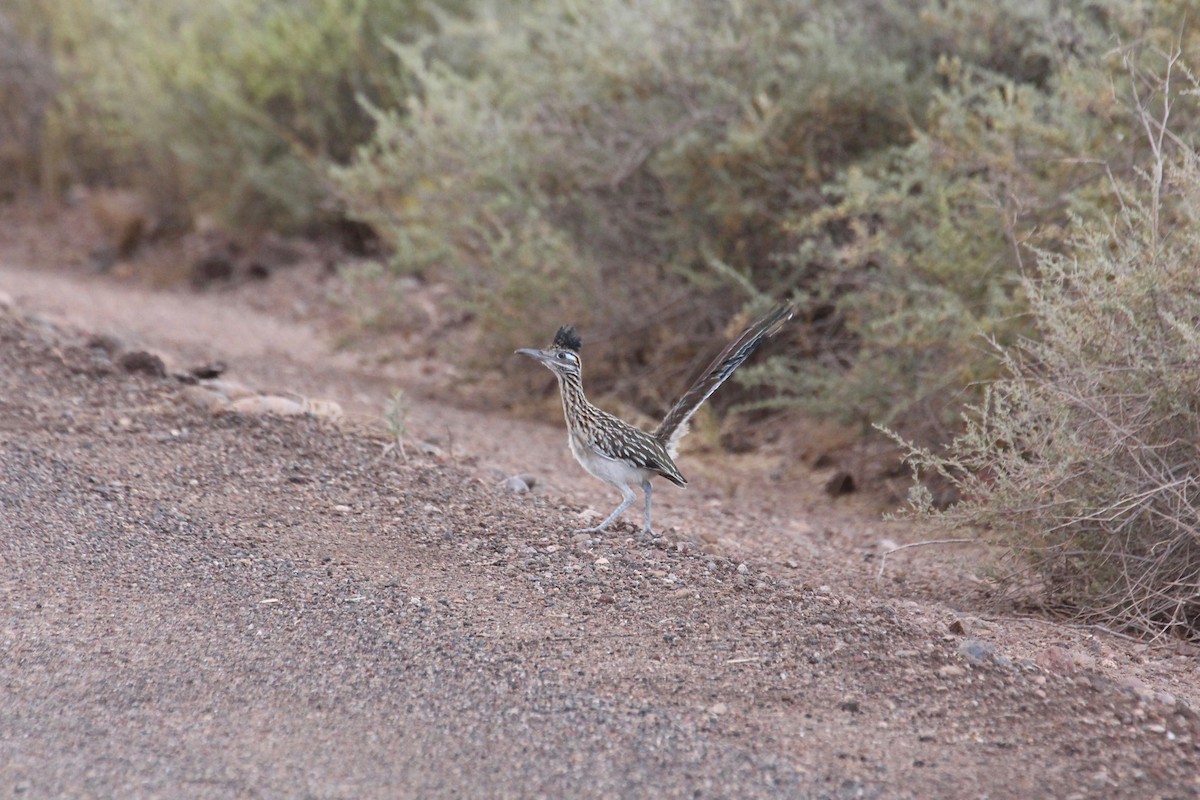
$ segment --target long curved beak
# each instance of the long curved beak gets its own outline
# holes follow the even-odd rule
[[[525,355],[543,363],[544,364],[549,364],[553,357],[542,350],[527,348],[522,348],[514,351],[514,354],[518,354]]]

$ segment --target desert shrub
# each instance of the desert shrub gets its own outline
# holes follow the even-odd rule
[[[57,80],[49,53],[37,43],[36,31],[21,28],[18,18],[0,11],[0,198],[10,196],[26,186],[38,184],[42,176],[43,148],[47,112],[55,96]]]
[[[810,328],[810,349],[756,371],[784,393],[781,400],[850,422],[887,424],[931,442],[948,439],[968,388],[995,376],[996,360],[981,344],[981,334],[1006,344],[1027,330],[1022,276],[1030,256],[1030,242],[1056,248],[1072,215],[1088,215],[1104,202],[1097,188],[1105,183],[1110,165],[1089,155],[1106,152],[1104,140],[1128,131],[1128,116],[1122,109],[1094,109],[1096,94],[1106,92],[1107,71],[1095,67],[1080,76],[1070,72],[1083,66],[1072,55],[1037,86],[943,58],[939,65],[943,86],[934,93],[912,142],[851,166],[825,186],[828,205],[792,223],[803,243],[789,261],[817,277],[808,285],[824,314]]]
[[[657,362],[665,385],[695,365],[696,347],[746,301],[787,294],[796,284],[792,269],[771,259],[790,235],[778,223],[786,211],[820,206],[819,184],[835,176],[839,163],[909,138],[907,115],[921,95],[908,81],[904,64],[877,46],[878,32],[835,4],[658,0],[634,5],[621,2],[508,4],[438,37],[399,50],[420,88],[413,102],[400,109],[377,108],[377,136],[352,167],[335,175],[353,209],[394,243],[399,270],[433,271],[463,286],[464,300],[488,322],[486,361],[526,341],[530,318],[548,327],[569,316],[623,353],[623,375],[641,376],[647,362]],[[641,381],[636,386],[652,395],[656,382]]]
[[[612,345],[602,389],[624,375],[649,411],[697,365],[696,353],[740,307],[791,294],[804,300],[807,323],[794,327],[793,356],[745,373],[784,403],[863,422],[883,420],[933,439],[948,438],[965,386],[995,374],[995,360],[978,343],[981,330],[1007,342],[1022,331],[1021,269],[1032,231],[1050,248],[1071,213],[1088,213],[1110,162],[1131,163],[1131,154],[1113,152],[1129,120],[1112,96],[1104,56],[1116,30],[1132,29],[1141,18],[1116,1],[1084,0],[1046,5],[1014,0],[879,0],[860,4],[659,0],[637,4],[600,2],[505,4],[427,40],[397,49],[419,89],[403,108],[378,107],[376,138],[335,179],[351,208],[395,245],[395,267],[450,278],[486,322],[484,346],[470,350],[488,364],[527,339],[531,319],[547,329],[570,317]],[[644,381],[648,363],[662,365],[653,381]]]
[[[1200,637],[1200,353],[1200,294],[1196,290],[1196,265],[1200,259],[1200,159],[1189,144],[1169,133],[1162,94],[1138,93],[1139,119],[1147,123],[1148,166],[1135,182],[1113,180],[1117,210],[1110,215],[1077,220],[1061,252],[1040,252],[1037,275],[1023,279],[1035,334],[1001,350],[1005,375],[991,384],[946,455],[913,447],[910,459],[920,473],[937,473],[957,486],[965,499],[945,512],[934,511],[923,489],[914,490],[914,510],[930,522],[976,530],[1010,549],[1034,570],[1049,602],[1091,618],[1120,623],[1146,632]]]
[[[62,80],[56,111],[77,180],[140,183],[160,197],[172,197],[192,209],[220,215],[236,225],[298,228],[331,216],[333,196],[325,186],[325,165],[346,160],[355,146],[370,137],[373,122],[359,101],[400,103],[407,91],[406,77],[384,45],[384,36],[401,38],[434,24],[422,0],[305,0],[280,4],[271,0],[224,0],[208,3],[138,0],[63,0],[27,13],[42,15]]]

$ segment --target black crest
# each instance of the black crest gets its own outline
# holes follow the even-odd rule
[[[579,353],[582,344],[581,339],[576,330],[573,326],[561,326],[555,334],[552,344],[553,348],[570,350]]]

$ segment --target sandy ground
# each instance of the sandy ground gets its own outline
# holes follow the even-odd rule
[[[569,460],[559,419],[541,424],[461,409],[428,389],[432,366],[411,361],[380,366],[333,347],[321,325],[253,291],[153,290],[72,269],[37,269],[9,260],[0,274],[0,477],[0,791],[23,797],[1200,797],[1198,661],[1191,650],[1138,643],[1109,632],[984,606],[970,551],[924,548],[895,553],[879,578],[880,547],[922,534],[822,494],[819,477],[793,465],[699,453],[680,459],[690,488],[656,492],[655,538],[626,525],[599,537],[571,533],[617,500]],[[161,355],[170,371],[223,360],[230,378],[257,389],[339,402],[343,419],[211,413],[194,405],[176,379],[129,373],[121,357],[141,349]],[[377,419],[397,387],[409,398],[406,457],[388,448]],[[535,476],[533,493],[509,493],[499,479],[519,472]]]

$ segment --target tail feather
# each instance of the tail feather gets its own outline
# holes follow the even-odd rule
[[[776,334],[795,312],[795,305],[788,304],[779,307],[749,327],[711,362],[701,375],[670,409],[654,433],[655,437],[664,444],[669,454],[674,457],[678,441],[687,433],[689,420],[698,409],[756,349],[764,339]]]

